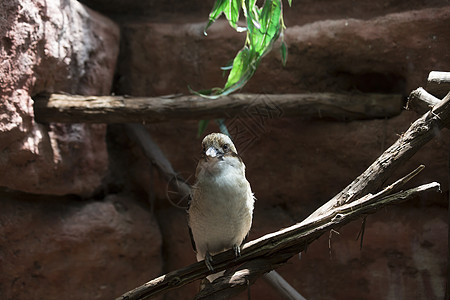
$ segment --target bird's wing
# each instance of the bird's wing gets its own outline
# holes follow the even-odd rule
[[[192,246],[194,251],[197,252],[196,247],[196,246],[193,236],[192,231],[190,226],[188,224],[188,228],[191,241]]]
[[[247,240],[249,235],[249,232],[247,232],[246,236],[244,238],[241,243],[242,246]]]
[[[189,234],[192,246],[194,251],[197,252],[195,241],[193,237],[193,235],[191,227],[189,226],[189,222],[187,222]],[[189,212],[190,205],[192,200],[191,195],[189,195],[188,202],[187,212]],[[189,215],[188,213],[188,217],[189,219]]]

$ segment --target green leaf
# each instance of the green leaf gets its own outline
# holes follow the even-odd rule
[[[239,19],[239,13],[242,2],[242,0],[216,0],[213,8],[209,16],[209,21],[204,30],[205,35],[208,28],[219,18],[222,13],[224,13],[226,17],[229,22],[230,26],[237,30],[239,29],[237,24]]]
[[[287,45],[286,45],[285,41],[283,41],[280,48],[281,54],[281,58],[283,67],[287,66],[286,65],[288,53]]]
[[[255,46],[258,52],[262,56],[271,50],[272,45],[278,37],[281,31],[282,26],[280,21],[281,17],[281,0],[266,0],[266,1],[261,12],[260,20],[261,28],[259,31],[259,34],[255,34],[257,44],[253,46]]]
[[[237,83],[243,75],[250,71],[251,71],[251,58],[252,60],[251,54],[248,48],[244,47],[237,55],[233,61],[232,69],[231,70],[226,83],[225,88],[226,89],[233,85]]]
[[[278,38],[284,29],[284,25],[282,13],[282,0],[266,0],[261,8],[256,5],[257,0],[216,0],[214,7],[210,15],[210,20],[205,29],[206,30],[223,12],[233,28],[239,31],[240,27],[237,26],[241,6],[246,19],[247,29],[247,37],[244,47],[237,54],[233,61],[227,80],[223,89],[219,88],[212,89],[209,93],[193,92],[211,99],[215,99],[221,96],[227,95],[243,87],[253,75],[263,56],[270,52],[274,43]],[[285,66],[287,57],[287,45],[283,42],[281,46],[282,62]]]
[[[209,16],[209,21],[204,30],[204,34],[206,35],[206,32],[209,27],[215,22],[226,9],[228,5],[228,0],[216,0],[216,1],[212,10]]]
[[[198,128],[197,135],[198,138],[202,136],[206,129],[208,125],[209,121],[210,120],[200,120],[198,124]]]
[[[291,8],[292,5],[292,0],[288,0],[288,3]]]
[[[230,26],[236,29],[237,29],[237,23],[239,19],[239,13],[241,5],[241,1],[235,0],[229,0],[229,4],[228,5],[224,11],[224,13],[226,17],[229,22]]]

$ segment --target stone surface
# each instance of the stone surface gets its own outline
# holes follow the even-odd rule
[[[165,1],[149,0],[148,1],[132,0],[125,1],[121,0],[81,0],[79,1],[94,9],[110,16],[116,19],[123,20],[132,20],[137,18],[149,18],[163,20],[179,21],[180,23],[185,21],[186,17],[188,18],[195,16],[196,18],[207,19],[209,13],[214,4],[214,0],[193,0],[185,1],[169,0]]]
[[[219,22],[210,29],[206,38],[203,33],[205,23],[191,23],[185,24],[142,22],[134,22],[123,25],[123,39],[115,86],[115,93],[120,94],[130,94],[135,96],[183,93],[188,93],[188,85],[196,89],[219,84],[223,81],[220,67],[225,65],[244,42],[245,35],[238,34],[224,22]]]
[[[353,91],[409,94],[411,90],[425,84],[428,73],[433,70],[450,70],[450,54],[446,50],[450,44],[450,28],[441,25],[450,22],[450,6],[413,10],[379,16],[371,19],[345,18],[335,20],[325,19],[311,23],[288,27],[284,37],[289,46],[289,53],[287,67],[282,67],[278,51],[274,51],[263,59],[256,74],[243,90],[244,92],[263,93],[293,93],[305,91]],[[245,37],[244,33],[239,34],[230,29],[226,21],[219,21],[210,28],[207,38],[203,34],[204,22],[183,24],[142,21],[124,23],[122,54],[117,73],[116,92],[120,94],[145,95],[155,95],[179,93],[189,93],[188,86],[197,89],[203,89],[223,86],[225,81],[220,70],[235,54],[242,47]]]
[[[65,197],[34,196],[27,194],[2,192],[0,194],[0,293],[2,299],[114,299],[129,290],[160,274],[163,262],[161,254],[161,236],[157,222],[153,215],[148,209],[148,205],[144,205],[131,196],[125,195],[111,195],[101,200],[83,200]]]
[[[119,36],[119,29],[113,22],[73,0],[62,2],[34,0],[36,1],[12,0],[0,3],[0,33],[2,37],[0,44],[0,73],[2,74],[0,84],[0,148],[1,152],[0,169],[7,170],[0,173],[0,186],[33,193],[89,195],[98,187],[106,172],[107,160],[106,146],[104,140],[106,127],[101,125],[88,126],[83,124],[65,125],[52,124],[48,126],[34,123],[32,96],[44,92],[63,92],[85,94],[109,94],[111,87],[118,50]]]
[[[393,93],[398,92],[408,96],[410,91],[425,84],[429,72],[433,70],[450,70],[450,55],[445,50],[450,44],[450,29],[441,25],[450,21],[450,6],[442,8],[434,8],[391,14],[367,20],[353,19],[329,20],[316,22],[301,26],[293,26],[286,30],[286,40],[290,47],[289,63],[285,71],[278,73],[278,84],[289,82],[287,89],[291,90],[295,88],[319,90],[358,90],[364,92],[382,92]],[[266,66],[268,70],[274,69],[275,65],[269,62]],[[265,77],[255,77],[253,83]],[[273,87],[269,86],[268,91],[277,87],[276,82]]]

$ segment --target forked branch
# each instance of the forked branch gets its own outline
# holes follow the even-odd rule
[[[305,224],[297,224],[282,230],[264,236],[244,245],[240,257],[235,258],[233,250],[226,251],[213,257],[215,272],[228,270],[224,277],[219,278],[197,295],[195,299],[225,299],[245,289],[247,285],[253,283],[258,277],[284,263],[291,257],[304,250],[313,241],[331,229],[340,227],[355,219],[373,212],[389,204],[393,204],[405,201],[427,191],[439,191],[440,185],[434,182],[411,189],[386,196],[384,192],[365,197],[331,210],[326,214]],[[154,297],[170,290],[202,278],[212,273],[202,261],[169,273],[153,280],[117,298],[122,300],[143,299]],[[238,265],[238,269],[232,269]]]

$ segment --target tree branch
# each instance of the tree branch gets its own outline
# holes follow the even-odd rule
[[[209,271],[203,261],[191,265],[159,277],[121,296],[116,300],[123,300],[144,299],[154,297],[172,289],[176,288],[204,277],[212,273],[228,269],[224,276],[217,279],[198,294],[195,299],[226,299],[240,292],[260,276],[286,262],[289,258],[302,251],[314,240],[330,229],[337,228],[361,216],[372,213],[384,206],[405,201],[414,197],[420,193],[432,190],[439,190],[440,184],[433,182],[413,189],[382,197],[376,195],[365,197],[353,202],[331,210],[326,214],[308,223],[300,223],[285,229],[264,236],[244,245],[240,257],[235,258],[233,249],[214,256],[214,272]],[[241,265],[237,270],[231,268]]]
[[[408,96],[408,100],[406,108],[417,112],[422,114],[433,108],[436,104],[438,104],[441,100],[428,93],[427,91],[422,88],[419,88],[411,92],[409,98]]]
[[[292,300],[307,300],[300,294],[279,274],[276,271],[272,270],[265,274],[264,273],[264,278],[281,294],[287,299]]]
[[[365,194],[378,190],[397,168],[416,153],[420,148],[428,142],[443,128],[449,126],[450,122],[450,98],[446,97],[411,125],[406,132],[401,135],[399,139],[380,156],[371,166],[344,189],[333,198],[317,210],[304,221],[305,222],[327,212],[332,208],[349,202]],[[414,94],[417,90],[410,93]]]
[[[264,259],[255,259],[243,264],[236,270],[226,273],[224,277],[220,277],[209,286],[200,292],[195,299],[228,299],[242,291],[249,283],[253,283],[256,279],[255,277],[278,267],[289,259],[289,258],[306,249],[307,245],[319,237],[324,233],[336,228],[338,228],[362,216],[372,213],[385,206],[391,204],[396,204],[418,196],[424,192],[433,190],[440,191],[440,185],[434,182],[388,196],[377,200],[365,197],[343,207],[335,209],[325,216],[309,224],[298,224],[286,229],[283,237],[280,237],[277,231],[276,236],[267,235],[261,238],[259,242],[255,242],[252,247],[258,249],[260,243],[264,240],[268,244],[279,244],[283,246],[276,249],[265,248],[264,252],[257,257],[264,257]],[[291,240],[293,244],[288,248],[286,242]]]
[[[54,122],[63,123],[151,123],[176,120],[197,120],[206,119],[229,118],[238,116],[245,117],[261,111],[270,114],[271,118],[286,116],[299,116],[309,118],[330,118],[340,120],[368,119],[390,117],[397,115],[401,112],[402,104],[402,95],[382,94],[347,94],[317,93],[310,94],[235,94],[212,100],[193,95],[185,96],[144,98],[140,97],[112,96],[86,96],[59,94],[41,95],[34,98],[35,119],[39,122],[46,123]]]

